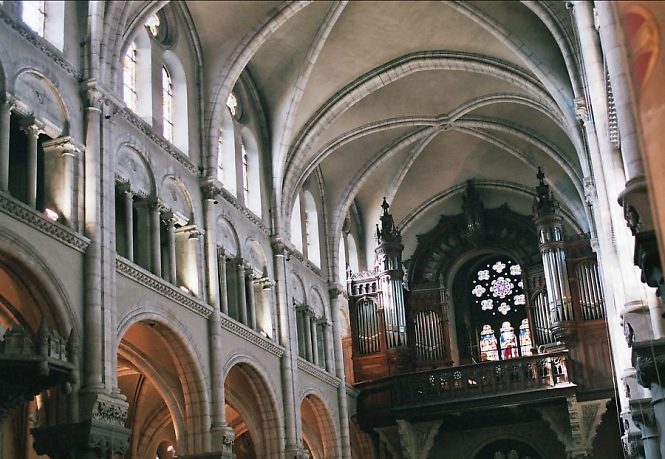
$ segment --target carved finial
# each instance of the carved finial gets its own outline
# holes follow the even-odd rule
[[[550,187],[544,182],[545,175],[540,166],[538,168],[538,172],[536,176],[539,182],[536,188],[536,195],[533,208],[534,214],[538,215],[551,214],[556,212],[558,208],[558,203],[555,199],[553,194],[550,190]]]
[[[387,202],[385,197],[383,197],[383,201],[381,205],[381,206],[383,210],[383,214],[386,215],[388,212],[389,207],[390,207],[388,203]]]

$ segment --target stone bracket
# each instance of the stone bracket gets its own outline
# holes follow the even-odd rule
[[[549,407],[539,408],[543,418],[564,445],[568,456],[573,458],[586,457],[592,452],[593,443],[603,416],[607,409],[607,405],[610,399],[603,399],[578,402],[576,396],[567,397],[567,406],[565,410],[560,407]]]
[[[427,457],[432,447],[442,421],[440,420],[436,421],[413,424],[405,420],[397,420],[398,430],[404,456],[405,459],[418,459]]]

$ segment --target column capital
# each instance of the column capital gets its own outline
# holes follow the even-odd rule
[[[37,137],[41,133],[43,132],[43,126],[37,121],[36,121],[34,117],[30,117],[24,119],[20,124],[20,128],[23,132],[29,136],[33,136]]]
[[[290,253],[288,246],[284,239],[279,235],[271,236],[271,241],[270,239],[271,246],[275,255],[284,255],[288,256]]]
[[[632,363],[636,370],[637,382],[645,388],[650,388],[652,383],[658,383],[664,379],[665,375],[665,338],[661,338],[656,340],[641,341],[633,344],[632,349]]]
[[[211,178],[208,177],[201,179],[200,184],[201,193],[204,200],[214,201],[215,205],[218,202],[216,198],[221,191],[221,187]]]
[[[62,136],[64,137],[59,137],[52,140],[49,140],[42,143],[45,152],[52,152],[63,156],[67,155],[72,156],[78,156],[83,150],[83,146],[74,141],[71,136]]]

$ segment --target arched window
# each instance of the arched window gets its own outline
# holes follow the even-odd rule
[[[298,194],[296,197],[291,216],[290,235],[291,242],[295,245],[296,249],[303,253],[302,223],[301,216],[300,196]]]
[[[531,355],[531,334],[526,316],[526,297],[520,264],[507,257],[497,257],[489,259],[476,268],[469,283],[469,293],[472,299],[471,305],[477,333],[480,360],[503,360],[526,355]]]
[[[22,21],[31,29],[41,37],[45,37],[46,11],[45,1],[35,0],[22,1]]]
[[[47,40],[57,48],[62,51],[64,46],[64,15],[65,5],[69,2],[59,1],[26,0],[21,2],[21,20],[32,30],[41,37]]]
[[[244,143],[241,143],[241,153],[243,184],[243,194],[246,204],[249,200],[249,179],[248,160],[247,151]]]
[[[137,72],[137,46],[135,41],[132,41],[129,46],[123,60],[123,98],[129,109],[136,112],[137,92],[137,84],[136,80]]]
[[[305,191],[304,195],[305,201],[304,205],[305,207],[303,227],[304,233],[304,240],[306,255],[309,260],[317,266],[321,265],[320,254],[319,235],[318,214],[315,201],[312,195],[309,191]]]
[[[162,68],[162,110],[163,132],[164,138],[170,142],[173,142],[173,84],[170,73],[164,65]]]
[[[339,241],[338,254],[338,271],[339,283],[345,284],[347,279],[347,272],[346,268],[347,264],[345,246],[345,236],[343,232]]]
[[[357,247],[354,236],[350,233],[346,236],[348,251],[348,263],[350,268],[352,272],[359,272],[360,268],[359,267],[359,259],[358,254]]]
[[[243,134],[241,144],[240,152],[243,198],[245,206],[258,216],[261,216],[262,207],[261,202],[261,191],[260,162],[258,146],[254,137],[248,129],[243,129]]]

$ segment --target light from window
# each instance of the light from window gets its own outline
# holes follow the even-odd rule
[[[241,146],[242,165],[243,177],[243,186],[245,203],[247,204],[249,193],[248,162],[248,158],[246,150],[244,143],[242,143]]]
[[[137,56],[137,50],[136,43],[132,42],[129,47],[123,61],[123,85],[124,89],[123,96],[125,102],[132,111],[136,111],[137,94],[136,89],[136,78]]]
[[[159,33],[160,20],[158,15],[154,14],[146,21],[145,25],[148,29],[153,37],[157,37]]]
[[[217,170],[217,177],[220,182],[224,183],[224,176],[223,157],[224,141],[223,136],[221,133],[218,140],[218,147]]]
[[[162,67],[162,106],[163,128],[163,135],[169,142],[173,142],[173,86],[171,77],[166,67]]]
[[[30,0],[22,2],[22,20],[26,25],[40,36],[44,37],[46,16],[45,5],[45,1],[40,1]]]
[[[311,236],[310,231],[309,216],[307,212],[305,214],[304,228],[305,234],[305,241],[307,253],[310,254],[311,248]]]
[[[238,112],[238,102],[237,97],[232,92],[228,97],[226,103],[227,106],[232,116],[236,117]]]

